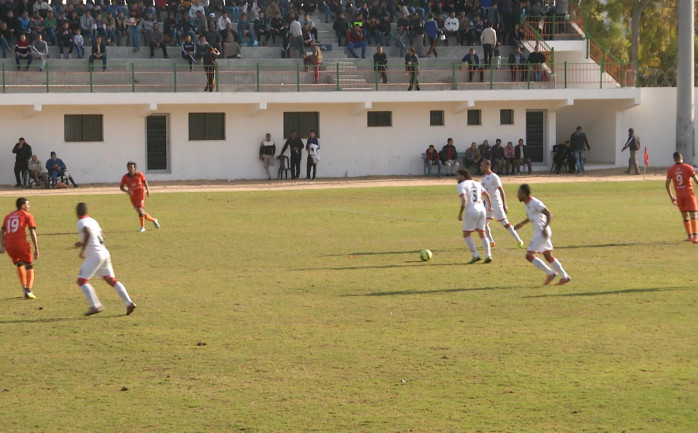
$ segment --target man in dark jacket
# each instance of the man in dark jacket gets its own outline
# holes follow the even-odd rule
[[[584,170],[585,148],[590,152],[590,146],[587,139],[586,135],[582,131],[582,127],[578,126],[575,131],[571,136],[570,143],[571,141],[571,149],[574,154],[577,164],[577,174],[580,175],[584,174]]]
[[[374,69],[379,75],[382,80],[383,84],[387,84],[387,79],[386,68],[388,63],[386,54],[380,44],[377,48],[376,52],[373,57],[374,63]]]
[[[529,176],[532,172],[531,159],[529,155],[523,139],[519,139],[516,147],[515,148],[515,160],[516,172],[519,173],[521,165],[527,165]]]
[[[629,149],[630,155],[628,169],[624,172],[630,175],[632,170],[634,175],[638,175],[640,174],[636,156],[637,151],[640,149],[640,142],[638,137],[634,133],[634,131],[631,127],[628,131],[628,137],[622,151]]]
[[[103,65],[101,70],[106,70],[107,57],[106,50],[106,44],[102,40],[102,36],[98,35],[95,40],[95,42],[92,47],[92,53],[89,57],[89,67],[91,71],[93,67],[93,63],[95,59],[102,61]]]
[[[297,179],[300,174],[300,167],[302,156],[302,151],[304,147],[301,139],[297,135],[296,131],[292,130],[289,137],[283,147],[280,155],[283,155],[288,147],[290,147],[291,158],[290,156],[292,179]]]
[[[424,176],[431,175],[432,167],[433,165],[437,165],[438,169],[438,177],[441,177],[441,172],[442,164],[439,153],[435,148],[434,145],[429,145],[429,146],[425,153],[424,162]]]
[[[440,158],[443,164],[447,166],[447,175],[451,176],[455,176],[455,174],[458,170],[460,165],[458,161],[458,153],[453,143],[453,138],[448,138],[446,146],[444,145],[440,153]]]
[[[16,155],[16,159],[14,167],[14,172],[16,179],[16,183],[15,187],[18,188],[22,186],[22,182],[23,174],[28,171],[28,162],[32,156],[32,147],[21,137],[15,145],[11,152]]]

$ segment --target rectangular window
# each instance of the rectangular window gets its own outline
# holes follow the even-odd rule
[[[470,125],[481,125],[481,110],[468,110],[467,113],[467,124]]]
[[[103,142],[103,115],[64,115],[64,140],[67,142]]]
[[[388,127],[392,126],[392,111],[369,111],[367,114],[367,127]]]
[[[225,140],[225,113],[189,113],[189,141],[202,140]]]
[[[315,131],[316,137],[320,138],[319,119],[319,112],[284,112],[284,137],[289,137],[291,131],[296,130],[298,137],[307,137],[310,130]]]
[[[444,124],[444,111],[442,110],[433,110],[431,111],[430,112],[430,126],[443,126]]]
[[[514,111],[511,109],[503,109],[501,110],[500,111],[500,125],[513,125],[514,123]]]

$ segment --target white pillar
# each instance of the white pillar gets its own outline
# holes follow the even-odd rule
[[[695,67],[694,60],[694,0],[679,0],[679,13],[678,32],[679,40],[678,51],[677,118],[676,149],[683,154],[685,163],[695,164],[694,89],[694,71]]]

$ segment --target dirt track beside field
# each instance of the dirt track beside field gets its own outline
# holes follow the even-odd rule
[[[318,179],[314,181],[301,180],[206,180],[149,182],[152,193],[177,192],[236,191],[260,191],[351,188],[416,186],[451,185],[456,182],[454,177],[430,178],[419,176],[370,176],[355,178],[336,178]],[[582,176],[563,174],[557,175],[545,172],[534,173],[533,175],[518,175],[502,176],[503,183],[528,183],[532,185],[546,183],[587,182],[608,181],[627,182],[649,180],[665,180],[666,168],[653,168],[644,175],[626,175],[621,168],[609,169],[588,171]],[[118,184],[79,184],[79,188],[55,189],[36,188],[29,190],[5,186],[0,187],[0,196],[56,195],[123,194],[119,189]]]

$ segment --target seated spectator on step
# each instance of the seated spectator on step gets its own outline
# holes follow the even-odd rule
[[[122,46],[122,39],[125,38],[126,40],[126,45],[130,45],[130,27],[128,23],[128,19],[124,15],[123,11],[120,11],[115,18],[115,36],[116,46]]]
[[[161,30],[158,22],[154,22],[152,28],[149,40],[150,54],[150,58],[154,58],[155,54],[155,49],[161,48],[163,53],[163,58],[167,59],[168,57],[164,35],[163,31]]]
[[[45,65],[46,59],[49,55],[48,54],[48,46],[47,42],[43,40],[43,36],[39,33],[31,46],[32,51],[34,55],[40,59],[40,67],[39,71],[43,71]]]
[[[20,63],[21,60],[27,60],[26,69],[28,71],[33,59],[31,48],[26,38],[26,34],[22,33],[16,43],[14,48],[15,54],[15,59],[18,71],[21,68]]]
[[[240,17],[240,21],[238,23],[238,40],[241,46],[254,46],[259,45],[255,37],[253,27],[250,21],[248,21],[246,13],[241,13]]]
[[[425,153],[424,162],[424,176],[431,175],[432,166],[437,165],[438,169],[438,177],[441,177],[442,164],[439,153],[435,148],[434,145],[429,145],[429,146]]]
[[[386,14],[381,17],[378,24],[380,36],[380,44],[384,46],[390,46],[392,39],[392,27],[389,15]]]
[[[29,161],[28,166],[28,170],[30,175],[34,180],[37,185],[48,185],[48,178],[47,173],[43,171],[43,166],[35,153]]]
[[[527,148],[524,143],[524,139],[519,139],[516,147],[515,148],[515,158],[516,172],[519,173],[521,165],[526,165],[528,169],[529,176],[532,172],[531,158],[530,157]]]
[[[270,31],[272,39],[272,43],[275,44],[277,39],[282,41],[284,40],[287,29],[285,31],[283,20],[280,12],[277,12],[271,20],[270,25]]]
[[[48,172],[49,178],[50,176],[52,186],[56,186],[58,176],[65,176],[77,189],[78,185],[74,181],[72,177],[66,170],[66,165],[61,159],[57,158],[56,152],[52,151],[50,155],[50,159],[46,162],[45,166]]]
[[[564,167],[568,173],[574,173],[576,170],[576,160],[571,148],[571,144],[569,140],[562,144],[554,145],[552,150],[553,154],[553,167],[556,174],[559,174]]]
[[[6,59],[7,51],[10,51],[10,45],[13,40],[13,32],[8,26],[6,22],[2,22],[0,25],[0,44],[2,51],[2,57]]]
[[[456,11],[451,11],[449,17],[444,20],[444,33],[446,37],[444,41],[445,45],[448,46],[448,36],[456,36],[457,45],[461,45],[461,40],[459,28],[461,24],[456,16]]]
[[[58,33],[58,39],[60,58],[63,59],[64,57],[64,48],[68,47],[68,58],[72,58],[72,52],[74,48],[72,43],[73,33],[69,28],[69,24],[67,22],[63,22],[60,29]]]
[[[73,46],[76,51],[78,59],[82,59],[85,54],[84,39],[81,33],[81,29],[78,28],[73,36]],[[70,53],[69,56],[70,58]]]
[[[460,165],[458,161],[458,153],[453,143],[453,138],[448,138],[446,146],[444,145],[440,153],[440,158],[442,162],[447,168],[447,176],[455,176],[456,171],[457,172]]]
[[[516,170],[515,155],[515,149],[512,142],[510,140],[504,148],[504,156],[505,170],[505,174],[514,174]]]
[[[224,38],[222,42],[223,48],[223,56],[226,58],[241,58],[241,52],[240,45],[236,39],[237,33],[232,30],[232,25],[228,24],[226,29],[226,33]]]
[[[208,43],[214,48],[220,52],[222,49],[221,42],[222,44],[221,35],[217,30],[215,24],[209,22],[209,28],[204,34]]]
[[[95,42],[92,46],[92,53],[89,57],[89,69],[92,70],[93,66],[93,62],[96,60],[102,60],[102,70],[104,71],[106,70],[107,60],[106,45],[102,39],[102,36],[97,35]]]
[[[266,17],[264,12],[260,11],[259,14],[259,18],[253,23],[253,27],[255,32],[256,39],[265,47],[271,36],[270,20]]]
[[[491,160],[492,147],[489,144],[488,140],[486,138],[480,146],[478,146],[478,151],[479,149],[481,159],[478,162],[478,166],[483,159]]]
[[[317,41],[318,39],[318,32],[316,26],[314,22],[310,17],[307,12],[306,12],[303,17],[302,21],[301,22],[302,25],[307,25],[309,30],[312,35],[314,40]]]
[[[503,169],[505,165],[504,156],[504,150],[501,143],[501,139],[496,139],[495,146],[491,150],[491,154],[492,170],[499,175],[503,174]]]
[[[364,34],[359,25],[355,24],[353,28],[347,32],[346,41],[347,39],[347,49],[354,58],[360,57],[356,54],[354,47],[361,47],[361,58],[365,58],[366,46],[366,42],[364,38]]]
[[[464,167],[468,169],[473,173],[479,173],[479,164],[481,160],[480,152],[476,144],[476,142],[472,142],[470,147],[466,150],[464,158]]]
[[[186,34],[181,46],[181,54],[183,58],[189,63],[190,72],[193,68],[193,64],[198,64],[198,60],[196,56],[197,52],[196,45],[192,42],[190,34]]]

